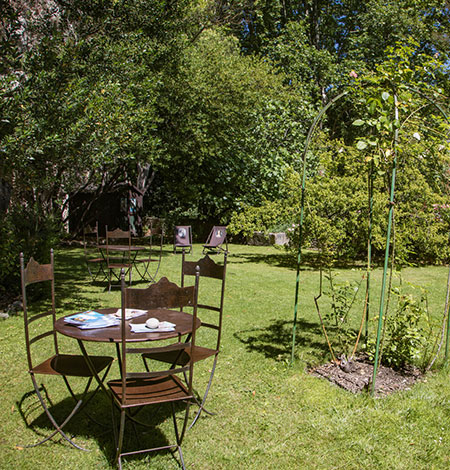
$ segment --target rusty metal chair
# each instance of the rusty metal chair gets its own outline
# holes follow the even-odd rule
[[[209,379],[206,389],[201,400],[195,399],[199,409],[190,426],[189,429],[193,426],[199,417],[202,411],[212,415],[204,406],[212,383],[220,350],[222,331],[225,287],[227,260],[227,254],[225,251],[223,265],[217,264],[207,255],[198,261],[186,261],[183,252],[182,267],[181,285],[184,286],[185,280],[185,276],[191,276],[196,275],[197,268],[200,268],[199,274],[200,274],[202,286],[206,287],[203,278],[209,278],[220,282],[220,296],[208,294],[208,301],[204,301],[206,296],[202,295],[202,289],[199,289],[199,301],[197,307],[201,313],[200,318],[202,318],[202,327],[199,332],[200,336],[202,328],[212,329],[214,338],[210,339],[208,346],[197,345],[193,354],[190,350],[184,350],[182,354],[176,354],[172,351],[158,352],[152,352],[143,354],[144,362],[148,368],[147,360],[153,360],[182,366],[190,361],[198,362],[213,357],[213,362]],[[216,297],[216,302],[209,300],[213,297]],[[207,286],[215,291],[215,286]]]
[[[195,329],[197,321],[197,308],[198,274],[194,286],[188,287],[180,287],[164,278],[144,289],[129,288],[125,287],[125,278],[123,270],[121,279],[122,287],[121,310],[122,314],[121,365],[121,378],[107,382],[112,393],[113,403],[120,411],[119,433],[115,432],[116,442],[116,460],[120,469],[122,465],[122,457],[148,452],[177,449],[183,470],[185,468],[181,445],[186,429],[190,404],[193,399],[193,379],[194,361],[190,359],[180,367],[171,367],[163,370],[142,372],[130,372],[128,355],[154,351],[169,351],[178,355],[186,350],[195,351]],[[127,331],[129,327],[125,319],[126,308],[150,309],[155,308],[183,308],[188,306],[193,308],[190,342],[180,341],[156,348],[131,347],[132,343],[127,342]],[[148,406],[166,404],[171,404],[174,429],[176,442],[155,447],[123,452],[125,425],[128,419],[134,426],[138,424],[149,427],[149,423],[139,420],[136,416],[141,409]],[[185,405],[185,414],[182,428],[180,433],[177,422],[175,404]],[[179,376],[184,374],[188,377],[186,383]]]
[[[106,376],[114,358],[107,356],[92,356],[93,372],[82,355],[63,354],[59,353],[57,333],[53,327],[56,321],[55,304],[55,287],[53,250],[50,251],[50,264],[39,264],[32,257],[25,268],[23,252],[20,256],[21,279],[26,351],[28,364],[28,369],[35,391],[44,410],[55,430],[49,435],[37,443],[25,447],[34,447],[47,441],[58,433],[73,446],[82,450],[86,450],[73,442],[62,429],[69,422],[76,412],[82,410],[100,388],[98,386],[85,402],[95,371],[97,375],[104,371],[103,380]],[[62,378],[76,405],[60,425],[54,418],[42,394],[36,378],[37,375],[50,376],[58,376]],[[50,310],[45,312],[31,314],[28,308],[27,289],[30,284],[50,282],[51,298]],[[88,379],[80,398],[77,398],[69,382],[68,377],[82,377]],[[46,357],[49,351],[51,356]]]
[[[203,246],[203,254],[208,253],[215,253],[228,252],[227,231],[227,226],[214,226],[211,231],[208,237],[206,242]],[[225,243],[226,247],[225,249],[221,246]]]
[[[100,252],[98,228],[98,221],[93,228],[89,226],[83,228],[83,245],[85,261],[89,274],[94,283],[101,274],[103,281],[107,276],[105,270],[105,259]]]
[[[156,282],[156,278],[161,264],[164,240],[164,227],[161,225],[157,225],[152,223],[148,232],[145,236],[148,240],[148,244],[147,248],[144,252],[144,256],[140,256],[140,252],[138,252],[136,257],[133,262],[134,268],[142,281]]]
[[[180,250],[189,254],[192,250],[192,233],[191,226],[174,226],[174,253],[176,253]]]
[[[124,269],[129,278],[129,285],[131,285],[132,279],[132,269],[131,234],[131,230],[124,231],[119,228],[111,231],[108,230],[108,226],[105,227],[106,239],[106,244],[105,248],[106,256],[106,267],[108,283],[108,291],[111,291],[113,276],[119,283],[114,286],[116,287],[120,287],[120,274],[121,270]]]

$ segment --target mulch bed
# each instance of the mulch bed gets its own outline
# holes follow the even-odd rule
[[[362,356],[344,365],[340,365],[333,363],[329,363],[321,365],[310,370],[311,375],[322,377],[352,393],[359,393],[365,391],[371,390],[371,386],[373,371],[373,366],[366,357]],[[418,381],[424,376],[418,368],[412,366],[406,367],[402,370],[396,370],[382,365],[378,368],[375,386],[375,396],[380,397],[402,390],[408,390]]]

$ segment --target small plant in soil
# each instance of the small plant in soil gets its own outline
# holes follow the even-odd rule
[[[329,296],[331,300],[331,307],[324,316],[325,320],[331,325],[336,335],[339,349],[339,357],[341,363],[345,363],[352,357],[352,349],[357,339],[357,331],[351,326],[350,317],[350,312],[354,304],[358,294],[362,280],[358,281],[354,281],[336,282],[336,275],[330,271],[324,276],[329,282],[329,290],[325,290],[325,294]]]
[[[384,335],[382,341],[381,363],[396,369],[401,369],[413,364],[425,370],[430,360],[433,348],[432,339],[433,326],[428,306],[428,295],[425,289],[414,287],[420,290],[420,296],[415,296],[410,293],[405,293],[402,286],[390,289],[394,304],[392,312],[386,314]],[[375,339],[371,338],[367,343],[367,351],[369,358],[373,360],[375,352]],[[378,321],[377,316],[374,321]]]

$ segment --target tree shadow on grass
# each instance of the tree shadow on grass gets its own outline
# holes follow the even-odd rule
[[[278,360],[285,359],[290,356],[292,347],[293,325],[292,321],[275,320],[272,324],[264,328],[256,328],[237,332],[233,335],[245,345],[248,352],[256,352],[263,355],[269,359]],[[325,360],[329,351],[321,329],[319,324],[302,320],[298,320],[296,328],[296,339],[295,344],[296,350],[306,351],[312,362],[321,361]]]
[[[231,254],[229,256],[233,264],[253,263],[257,264],[262,263],[275,267],[288,268],[286,269],[297,270],[297,257],[290,253],[280,251],[279,253],[270,254],[248,253],[240,253],[235,255]],[[303,271],[310,270],[316,271],[321,268],[325,270],[326,267],[321,258],[321,255],[316,251],[306,251],[302,253],[300,269]],[[333,263],[333,269],[365,268],[365,262],[360,260],[336,259]]]

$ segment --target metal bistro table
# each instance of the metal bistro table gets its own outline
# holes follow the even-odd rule
[[[168,332],[158,332],[133,333],[130,327],[126,327],[126,341],[131,343],[153,341],[160,341],[183,336],[192,333],[192,315],[188,313],[180,311],[159,308],[157,309],[149,309],[146,314],[139,316],[127,321],[126,323],[144,323],[149,318],[153,317],[157,318],[161,321],[167,321],[175,324],[175,330]],[[114,343],[116,347],[120,370],[121,369],[120,358],[121,324],[105,328],[89,329],[81,329],[74,325],[69,324],[64,322],[64,316],[56,320],[55,327],[56,331],[66,336],[76,339],[85,358],[100,387],[108,394],[110,393],[94,369],[88,353],[83,342],[95,342]],[[118,308],[96,309],[96,311],[102,314],[109,314],[117,312]],[[200,327],[201,321],[197,318],[195,329]]]

